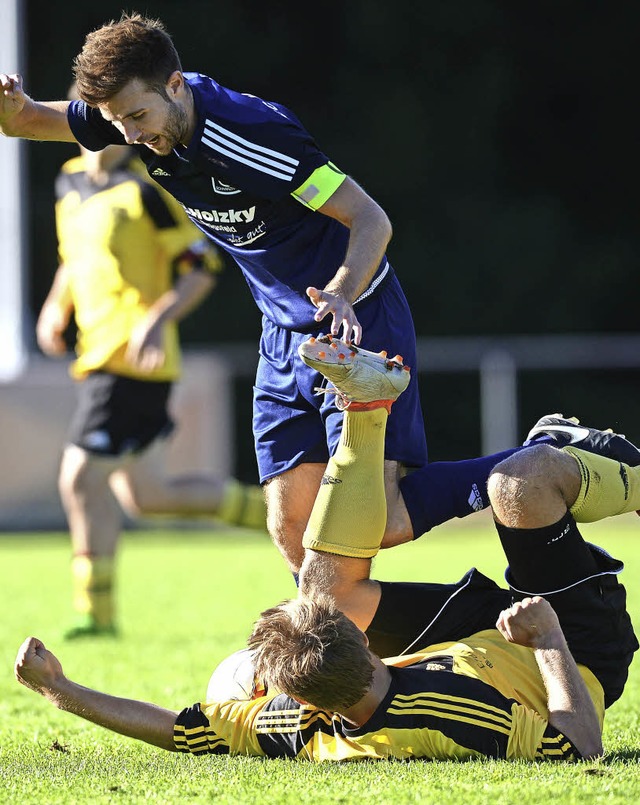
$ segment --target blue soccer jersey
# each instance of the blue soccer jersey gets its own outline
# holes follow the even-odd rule
[[[236,260],[262,313],[280,327],[305,332],[316,331],[315,308],[304,293],[309,285],[323,288],[343,263],[350,230],[332,217],[314,214],[345,180],[345,174],[333,165],[293,113],[281,105],[224,88],[207,76],[188,72],[184,75],[193,93],[197,122],[194,134],[187,148],[178,147],[168,156],[157,156],[144,145],[134,146],[146,164],[149,174],[183,204],[193,222]],[[124,143],[122,134],[96,110],[78,100],[69,106],[69,123],[76,139],[88,149],[99,150],[109,143]],[[371,284],[390,269],[384,257]]]
[[[282,105],[222,87],[211,78],[194,72],[183,74],[193,94],[196,116],[195,130],[188,147],[178,146],[167,156],[158,156],[143,144],[135,146],[151,177],[181,202],[192,221],[235,260],[242,271],[264,320],[254,399],[254,440],[261,482],[306,461],[325,462],[338,441],[342,417],[329,397],[321,404],[313,394],[324,378],[301,362],[296,351],[299,341],[309,335],[327,331],[327,322],[314,322],[315,308],[306,295],[307,286],[325,287],[342,265],[348,246],[350,229],[332,217],[317,212],[347,178],[320,149],[295,115]],[[411,313],[395,273],[384,255],[368,287],[353,304],[363,328],[362,347],[377,351],[382,349],[400,353],[409,367],[416,367],[416,344]],[[385,457],[411,466],[421,466],[428,458],[416,375],[395,405],[388,423]],[[125,143],[123,135],[95,109],[78,100],[69,105],[68,120],[75,138],[89,150],[99,150],[111,143]]]

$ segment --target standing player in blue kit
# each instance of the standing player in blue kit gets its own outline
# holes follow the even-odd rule
[[[376,352],[391,344],[409,368],[417,365],[414,325],[406,298],[385,253],[393,231],[386,213],[358,184],[330,161],[293,113],[281,105],[223,87],[202,73],[183,73],[178,54],[162,23],[132,12],[90,33],[73,65],[80,101],[35,102],[24,93],[19,74],[0,74],[0,132],[33,140],[76,141],[89,150],[100,150],[110,144],[133,144],[153,178],[181,202],[192,221],[239,264],[262,316],[263,327],[254,396],[253,432],[261,483],[265,483],[270,535],[295,574],[303,558],[302,536],[328,460],[338,442],[344,416],[331,393],[318,395],[316,387],[324,384],[321,374],[298,359],[298,347],[311,336],[338,336],[348,345]],[[385,473],[387,490],[393,488],[406,467],[419,467],[420,478],[404,477],[405,501],[411,499],[411,483],[432,491],[408,512],[401,498],[390,502],[384,548],[415,538],[439,523],[487,507],[486,480],[493,465],[509,453],[467,461],[428,465],[425,433],[415,371],[406,390],[395,404],[387,426]]]

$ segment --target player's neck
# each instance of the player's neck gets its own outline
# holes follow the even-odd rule
[[[341,713],[342,717],[349,722],[357,726],[361,726],[367,722],[376,710],[388,691],[391,681],[391,675],[389,670],[385,664],[374,655],[375,668],[372,683],[368,691],[357,704]]]
[[[185,109],[187,116],[188,125],[185,133],[184,140],[181,144],[185,147],[189,145],[196,129],[197,117],[193,92],[186,80],[184,84],[185,98]]]

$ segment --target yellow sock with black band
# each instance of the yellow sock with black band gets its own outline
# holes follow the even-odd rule
[[[632,467],[626,464],[572,447],[568,446],[562,450],[573,456],[579,466],[582,482],[579,494],[570,511],[576,522],[594,522],[610,516],[636,511],[640,508],[640,467]]]
[[[335,454],[329,460],[303,539],[303,547],[318,551],[357,558],[371,558],[377,554],[385,531],[387,512],[384,476],[384,445],[388,412],[384,407],[367,411],[345,412],[342,434]]]
[[[92,557],[85,555],[76,555],[72,559],[73,593],[74,609],[80,614],[90,616],[98,627],[109,627],[113,625],[114,613],[113,589],[114,585],[114,559],[110,557]]]

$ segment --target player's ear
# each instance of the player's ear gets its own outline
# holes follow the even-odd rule
[[[177,70],[170,75],[166,85],[166,92],[169,97],[175,97],[179,91],[184,87],[184,78],[182,72]]]

